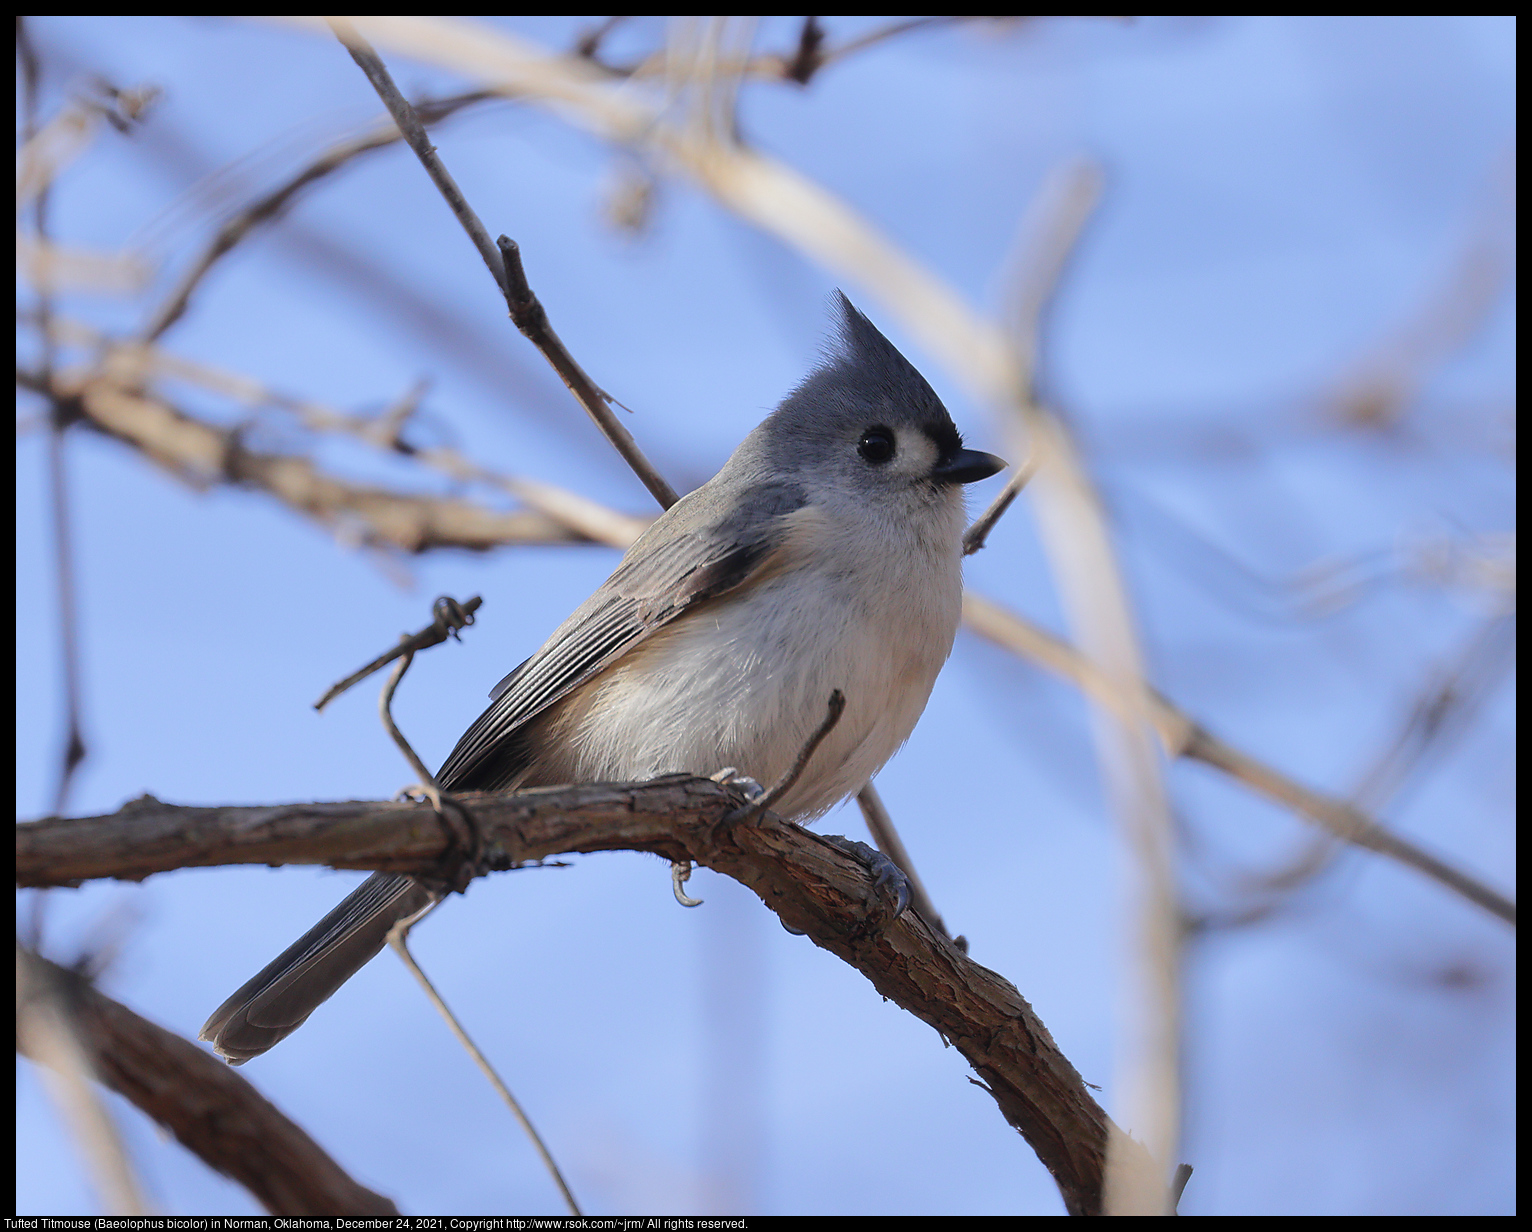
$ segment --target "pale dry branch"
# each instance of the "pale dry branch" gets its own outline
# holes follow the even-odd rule
[[[34,983],[47,982],[70,1010],[82,1051],[99,1081],[140,1108],[209,1166],[244,1186],[271,1214],[298,1216],[398,1216],[397,1207],[388,1199],[358,1184],[335,1163],[313,1139],[260,1095],[246,1079],[191,1042],[144,1019],[95,989],[84,977],[31,954],[18,954],[19,965]],[[18,1031],[18,1051],[49,1067],[58,1063],[27,1031]]]
[[[351,414],[312,400],[292,397],[249,376],[185,358],[156,343],[119,342],[77,319],[54,316],[48,326],[54,342],[89,350],[93,369],[138,392],[160,379],[182,381],[208,390],[252,411],[277,410],[294,416],[303,428],[318,434],[343,434],[389,454],[411,458],[457,482],[495,487],[572,531],[569,541],[587,540],[626,549],[653,520],[624,514],[571,490],[543,481],[491,470],[471,460],[459,450],[444,446],[417,446],[403,439],[403,428],[418,406],[418,394],[411,392],[382,416]],[[26,377],[31,387],[45,393],[35,374]],[[506,539],[506,543],[556,541],[535,537],[531,539]]]
[[[1515,903],[1477,879],[1453,867],[1393,833],[1355,806],[1311,789],[1264,762],[1224,742],[1161,695],[1150,692],[1145,716],[1155,729],[1167,755],[1201,761],[1315,823],[1334,836],[1404,863],[1514,925]],[[1127,714],[1132,703],[1095,664],[1066,643],[992,601],[969,591],[964,596],[964,622],[978,634],[1072,681],[1098,702]]]
[[[587,538],[561,522],[533,510],[499,512],[456,498],[403,494],[374,486],[351,482],[326,473],[306,457],[262,452],[244,447],[239,431],[216,427],[182,411],[164,398],[118,384],[104,376],[85,378],[81,384],[63,378],[49,385],[34,373],[19,372],[17,383],[51,398],[73,419],[130,445],[167,472],[199,489],[219,483],[265,492],[347,540],[414,553],[446,547],[481,551],[511,543],[540,544],[582,542]]]
[[[768,813],[748,825],[719,825],[741,802],[739,794],[709,779],[678,775],[643,784],[601,784],[527,791],[511,796],[464,793],[484,839],[484,868],[503,870],[567,853],[634,849],[706,865],[748,886],[791,928],[861,971],[883,995],[932,1026],[970,1061],[1009,1123],[1021,1131],[1058,1183],[1071,1214],[1099,1212],[1109,1120],[1030,1007],[1008,982],[974,962],[912,912],[869,935],[865,911],[873,881],[867,869],[834,843]],[[312,863],[440,876],[453,851],[432,808],[407,803],[363,802],[216,808],[177,807],[144,796],[111,816],[33,821],[17,826],[17,881],[23,885],[71,884],[97,877],[136,879],[180,867],[244,864]]]

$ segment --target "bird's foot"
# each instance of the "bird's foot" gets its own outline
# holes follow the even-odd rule
[[[872,885],[866,915],[859,931],[862,937],[881,933],[909,908],[911,901],[910,881],[901,868],[884,853],[866,844],[837,835],[821,835],[826,841],[866,866],[872,877]]]
[[[765,790],[759,782],[753,778],[739,774],[736,767],[728,766],[709,776],[712,780],[726,787],[738,788],[751,801],[758,800],[765,794]]]

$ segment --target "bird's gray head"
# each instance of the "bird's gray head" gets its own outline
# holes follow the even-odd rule
[[[997,473],[1006,464],[998,457],[965,449],[960,435],[944,405],[919,372],[842,293],[836,293],[840,327],[825,359],[752,434],[754,459],[764,472],[777,477],[792,476],[817,488],[822,484],[871,500],[883,494],[935,499],[959,485]]]

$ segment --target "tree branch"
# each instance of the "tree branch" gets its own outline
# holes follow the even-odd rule
[[[46,982],[72,1012],[73,1024],[97,1079],[135,1104],[211,1167],[246,1187],[272,1215],[398,1216],[394,1202],[362,1186],[341,1169],[309,1135],[266,1100],[246,1079],[189,1041],[145,1019],[93,988],[84,977],[31,954],[20,954],[29,982]],[[36,1060],[23,1032],[18,1033],[18,1050]]]
[[[47,384],[39,374],[18,371],[17,383],[67,405],[67,412],[95,429],[129,444],[176,477],[200,487],[216,482],[263,491],[331,530],[349,531],[363,542],[417,553],[446,546],[480,551],[512,543],[572,543],[588,539],[561,520],[534,510],[498,511],[458,498],[400,493],[335,477],[302,456],[269,453],[245,448],[239,430],[222,428],[191,416],[152,392],[134,389],[107,376],[93,377],[77,388]]]
[[[465,792],[458,800],[472,812],[484,844],[485,868],[506,869],[564,854],[633,849],[703,864],[748,886],[790,927],[862,972],[884,996],[932,1026],[971,1063],[1008,1122],[1020,1131],[1054,1177],[1071,1214],[1099,1214],[1109,1119],[1025,1000],[1009,982],[974,962],[912,910],[875,934],[867,931],[868,904],[875,891],[867,868],[824,838],[766,812],[754,825],[718,826],[742,801],[738,793],[708,779],[677,775],[641,784],[603,784],[530,790],[510,797]],[[360,802],[212,808],[176,807],[145,796],[110,816],[38,820],[17,827],[17,879],[24,886],[61,885],[104,876],[134,880],[180,867],[243,864],[312,863],[446,877],[454,843],[431,808],[408,803]]]

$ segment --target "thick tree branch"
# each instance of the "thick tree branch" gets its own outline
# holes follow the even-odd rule
[[[34,955],[23,954],[27,986],[48,985],[68,1010],[95,1076],[158,1122],[208,1165],[244,1186],[274,1215],[398,1216],[395,1203],[359,1184],[341,1169],[311,1137],[261,1096],[246,1079],[191,1042],[148,1021],[93,988],[85,978]],[[24,1032],[18,1032],[18,1049],[33,1056]]]
[[[971,960],[912,909],[879,933],[867,929],[872,880],[865,866],[821,837],[766,813],[753,825],[719,826],[719,822],[742,803],[739,794],[709,779],[675,776],[641,784],[604,784],[532,790],[508,797],[467,793],[457,798],[472,812],[483,840],[487,868],[510,868],[561,854],[632,849],[703,864],[750,887],[788,926],[861,971],[883,995],[932,1026],[971,1063],[1008,1122],[1021,1132],[1058,1183],[1071,1214],[1099,1214],[1109,1119],[1025,1000],[1007,981]],[[28,886],[69,884],[100,877],[135,879],[181,867],[247,863],[313,863],[448,877],[453,841],[432,809],[408,803],[366,802],[213,808],[179,807],[144,796],[111,816],[42,820],[17,826],[17,883]]]

